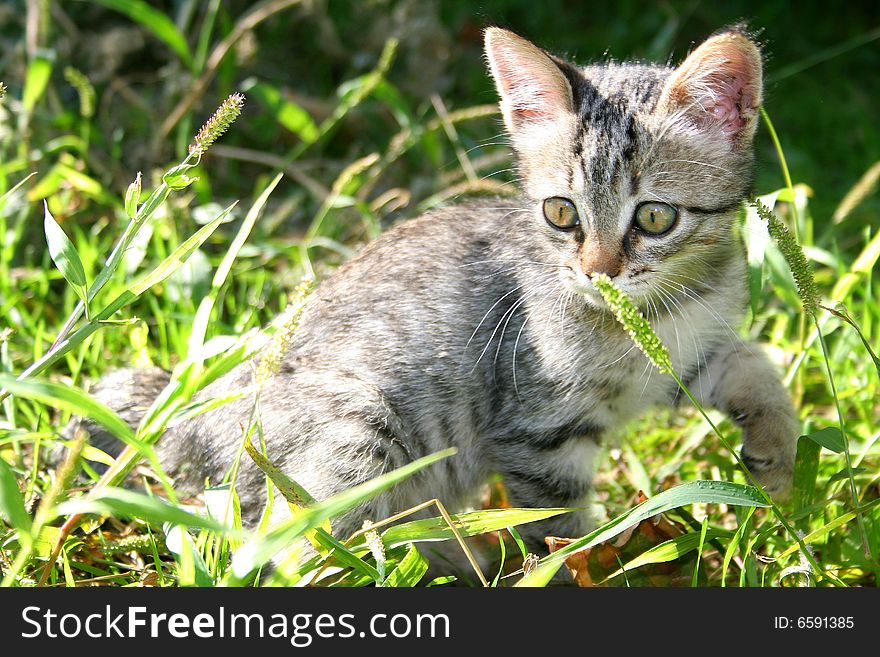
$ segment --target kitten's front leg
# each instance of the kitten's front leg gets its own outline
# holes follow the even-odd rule
[[[774,497],[786,495],[791,486],[795,460],[799,423],[790,398],[775,369],[758,347],[736,340],[716,352],[704,369],[687,384],[699,401],[704,401],[728,414],[734,422],[743,428],[743,440],[742,457],[747,466],[760,484]]]

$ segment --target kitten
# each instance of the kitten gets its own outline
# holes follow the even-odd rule
[[[788,396],[770,362],[735,333],[746,303],[744,255],[735,230],[737,212],[750,190],[753,140],[762,93],[762,62],[756,43],[737,28],[714,35],[691,53],[679,67],[611,63],[580,68],[550,55],[508,30],[486,30],[486,55],[499,92],[504,123],[518,159],[523,197],[474,202],[434,212],[393,228],[336,271],[310,297],[284,364],[260,396],[269,457],[319,500],[449,446],[458,446],[459,452],[334,522],[336,534],[345,538],[366,519],[377,520],[436,496],[453,509],[473,504],[482,483],[492,471],[502,474],[513,505],[528,507],[583,507],[590,492],[594,458],[603,435],[652,407],[676,405],[682,397],[674,380],[655,371],[609,312],[589,277],[603,272],[636,301],[671,352],[673,365],[700,400],[729,414],[744,430],[743,457],[772,496],[783,494],[791,482],[798,425]],[[244,398],[168,431],[160,443],[160,457],[181,488],[199,489],[207,476],[218,482],[234,458],[253,401]],[[158,369],[115,372],[100,383],[97,395],[134,423],[168,378]],[[544,535],[580,536],[590,529],[589,514],[582,511],[521,527],[532,550],[542,550]],[[264,495],[264,475],[245,457],[237,485],[246,518],[257,518]],[[203,398],[250,385],[254,368],[246,363],[204,390]],[[279,521],[287,512],[284,504],[274,505]]]

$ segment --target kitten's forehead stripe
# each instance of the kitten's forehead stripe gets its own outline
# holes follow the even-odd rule
[[[641,123],[640,116],[653,110],[662,83],[669,74],[669,69],[649,66],[612,64],[604,67],[589,67],[567,74],[572,85],[574,104],[578,116],[577,129],[572,141],[572,168],[580,168],[587,192],[593,202],[589,211],[599,219],[612,214],[616,199],[621,193],[633,195],[638,191],[640,179],[638,158],[649,148],[650,140],[647,130]]]

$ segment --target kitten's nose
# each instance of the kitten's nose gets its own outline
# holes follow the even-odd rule
[[[622,272],[622,259],[619,249],[613,248],[609,248],[600,244],[589,244],[585,243],[582,247],[579,256],[580,262],[583,272],[588,276],[601,273],[613,278]]]

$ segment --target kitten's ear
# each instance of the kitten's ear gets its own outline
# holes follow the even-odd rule
[[[693,51],[673,73],[666,83],[658,105],[659,111],[666,113],[673,122],[686,128],[704,132],[720,133],[734,143],[752,140],[757,124],[758,109],[762,98],[762,59],[758,47],[749,37],[737,30],[731,30],[711,37]]]
[[[501,99],[500,106],[507,129],[512,133],[524,126],[551,122],[564,114],[573,112],[572,90],[568,80],[551,58],[543,51],[528,41],[509,31],[492,27],[485,31],[485,49],[491,72]]]

